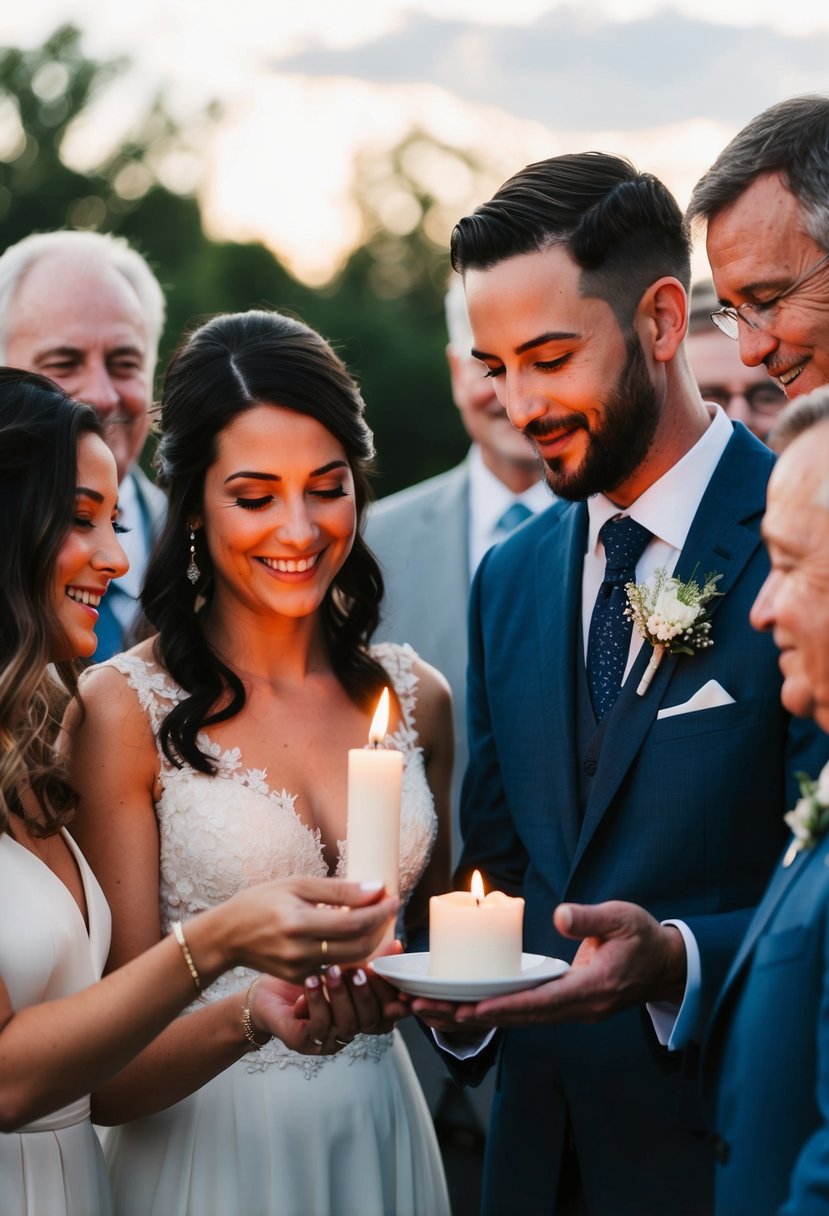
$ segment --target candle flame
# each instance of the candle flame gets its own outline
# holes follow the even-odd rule
[[[471,892],[479,904],[484,898],[484,889],[482,877],[480,871],[476,869],[473,874],[471,880]]]
[[[381,695],[369,730],[369,743],[375,747],[379,746],[383,741],[387,731],[389,716],[389,691],[386,686]]]

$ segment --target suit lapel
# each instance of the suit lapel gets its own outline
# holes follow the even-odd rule
[[[708,572],[723,575],[717,584],[723,596],[712,601],[710,612],[713,617],[759,545],[760,539],[756,523],[765,506],[765,485],[774,457],[739,426],[732,436],[702,498],[674,572],[683,582],[694,576],[700,582]],[[651,657],[651,647],[643,645],[609,717],[573,863],[576,867],[638,753],[652,725],[679,664],[693,663],[693,656],[665,654],[646,694],[640,698],[635,691]],[[716,625],[711,632],[716,647]]]
[[[705,1106],[713,1127],[716,1101],[716,1082],[719,1069],[718,1060],[724,1041],[723,1036],[729,1025],[728,1014],[739,992],[744,975],[756,943],[786,895],[805,872],[814,856],[822,851],[818,848],[814,850],[803,850],[797,853],[793,862],[787,867],[781,861],[772,875],[768,886],[739,948],[714,1005],[704,1043],[701,1067],[702,1094]]]
[[[579,651],[579,626],[582,574],[588,522],[586,505],[580,504],[555,507],[560,512],[548,539],[536,552],[537,619],[540,640],[539,699],[544,736],[544,754],[548,759],[546,774],[553,817],[561,826],[566,857],[570,859],[576,846],[580,819],[579,797],[575,766],[577,762],[575,663],[582,660]]]
[[[779,863],[772,877],[731,966],[716,1004],[711,1025],[716,1021],[720,1009],[727,997],[730,990],[751,953],[758,938],[765,928],[781,901],[796,881],[800,878],[814,854],[814,850],[800,850],[789,866]]]

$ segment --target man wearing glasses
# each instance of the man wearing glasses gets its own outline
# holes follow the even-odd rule
[[[710,318],[726,336],[738,342],[742,362],[749,366],[763,365],[791,399],[829,382],[829,98],[817,94],[790,98],[764,111],[739,132],[695,186],[685,218],[707,224],[706,248],[716,291],[722,306]]]
[[[734,342],[726,341],[711,320],[712,313],[718,306],[716,293],[710,279],[694,284],[690,296],[685,349],[693,374],[704,400],[717,402],[731,420],[740,421],[762,441],[767,442],[770,433],[787,401],[784,391],[767,375],[763,366],[747,366],[741,361],[738,347]]]

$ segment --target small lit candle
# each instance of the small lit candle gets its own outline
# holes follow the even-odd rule
[[[457,891],[430,898],[430,975],[450,979],[486,979],[510,977],[521,974],[522,936],[524,899],[493,891],[485,896],[480,871],[473,873],[470,892]]]
[[[370,727],[368,747],[348,750],[347,875],[351,881],[382,881],[388,893],[397,893],[399,885],[400,804],[403,766],[403,756],[400,751],[383,746],[389,715],[389,693],[386,687],[381,696]]]

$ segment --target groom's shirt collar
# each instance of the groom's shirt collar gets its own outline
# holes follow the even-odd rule
[[[655,482],[624,512],[602,493],[588,499],[589,528],[587,546],[587,554],[598,552],[598,532],[608,519],[621,514],[628,515],[652,532],[655,540],[660,540],[678,552],[682,549],[704,493],[733,433],[733,427],[721,407],[709,403],[705,406],[713,416],[711,424],[693,447],[674,465]]]
[[[589,523],[587,545],[584,557],[582,585],[582,624],[585,655],[591,616],[598,592],[604,577],[605,561],[604,550],[598,539],[600,529],[608,519],[621,514],[629,515],[654,534],[636,567],[636,582],[646,581],[660,566],[672,574],[705,491],[733,433],[733,426],[721,408],[711,403],[705,403],[712,416],[711,424],[693,447],[673,466],[646,490],[627,510],[623,511],[602,493],[587,500]],[[641,645],[641,634],[633,629],[626,675]]]

